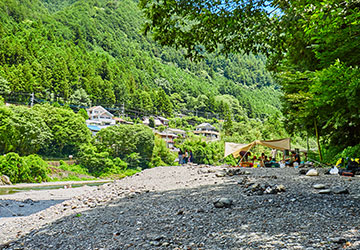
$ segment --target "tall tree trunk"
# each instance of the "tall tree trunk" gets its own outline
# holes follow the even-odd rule
[[[319,140],[319,136],[317,124],[316,119],[314,121],[315,130],[317,141],[318,148],[320,160],[321,162],[323,159],[321,149],[320,143]]]

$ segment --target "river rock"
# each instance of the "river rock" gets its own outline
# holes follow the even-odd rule
[[[11,185],[12,185],[12,184],[9,177],[5,175],[2,175],[0,178],[0,184]]]
[[[314,187],[312,188],[317,189],[324,189],[327,187],[323,184],[316,184],[312,186]]]
[[[302,169],[299,171],[299,175],[304,175],[308,172],[307,171],[306,169]]]
[[[339,244],[343,244],[346,243],[346,239],[338,237],[330,239],[331,242]]]
[[[276,190],[279,192],[285,192],[286,190],[285,186],[281,184],[280,185],[276,185]]]
[[[219,177],[225,177],[226,175],[226,173],[224,172],[220,172],[216,173],[216,176]]]
[[[306,176],[318,176],[319,174],[317,170],[315,169],[310,169],[306,174]]]
[[[228,198],[222,197],[223,198],[216,199],[213,203],[216,208],[222,208],[226,207],[228,208],[232,206],[233,202],[233,200]]]
[[[319,191],[319,194],[330,194],[331,192],[331,190],[329,189],[323,189]]]
[[[332,190],[334,194],[349,194],[349,190],[345,188],[341,187],[334,187],[336,188],[332,188],[334,189]]]

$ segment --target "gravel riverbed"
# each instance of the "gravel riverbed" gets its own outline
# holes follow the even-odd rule
[[[196,166],[185,166],[181,167],[160,167],[146,170],[136,175],[98,187],[82,187],[83,193],[74,193],[74,197],[63,200],[45,209],[25,216],[0,217],[0,249],[229,249],[360,249],[360,178],[324,175],[323,170],[319,170],[320,176],[311,176],[299,175],[299,170],[290,168],[280,169],[259,168],[255,169],[243,168],[236,172],[223,173],[224,167]],[[213,202],[220,198],[232,199],[232,205],[228,207],[216,208]],[[29,206],[36,206],[40,201],[28,199]],[[10,196],[4,199],[11,200]]]

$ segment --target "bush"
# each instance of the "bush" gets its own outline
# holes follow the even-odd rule
[[[105,174],[117,174],[127,169],[127,163],[123,161],[117,157],[113,159],[110,157],[108,152],[98,152],[98,150],[95,146],[91,145],[83,145],[79,153],[79,163],[84,167],[92,174],[98,177]]]
[[[221,141],[209,142],[204,141],[201,137],[197,136],[191,136],[193,137],[188,137],[182,144],[178,146],[183,152],[186,150],[191,150],[193,154],[193,161],[194,163],[203,164],[215,164],[219,162],[223,157],[224,153],[224,142]]]
[[[80,165],[72,164],[74,165],[69,165],[63,161],[61,160],[60,159],[60,164],[59,168],[65,171],[70,171],[78,174],[89,175],[88,169]]]
[[[30,155],[26,157],[21,157],[15,153],[9,153],[4,156],[0,156],[0,174],[8,175],[10,179],[13,183],[30,182],[40,182],[49,180],[47,174],[49,173],[48,164],[37,155]]]
[[[39,183],[43,181],[49,181],[49,177],[47,176],[50,172],[48,166],[48,165],[40,156],[36,155],[30,155],[26,157],[22,157],[24,158],[24,164],[28,166],[25,168],[30,170],[30,173],[28,181],[29,182],[37,182]]]
[[[170,152],[166,145],[166,142],[160,138],[156,136],[155,138],[155,142],[154,149],[151,162],[152,167],[174,165],[174,160],[175,162],[176,155]]]
[[[358,144],[358,145],[345,148],[342,152],[337,155],[336,154],[336,159],[349,157],[350,158],[360,158],[360,144]]]
[[[154,135],[152,131],[149,127],[142,125],[135,125],[131,126],[125,125],[117,125],[108,127],[101,130],[96,134],[95,140],[95,144],[96,148],[99,152],[108,153],[108,157],[114,159],[118,157],[124,160],[128,163],[130,167],[134,168],[139,167],[145,168],[149,165],[153,153],[154,143]]]

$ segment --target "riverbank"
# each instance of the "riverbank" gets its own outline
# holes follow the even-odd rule
[[[300,175],[296,169],[241,169],[240,175],[224,175],[219,167],[197,166],[184,166],[182,167],[162,167],[146,170],[133,176],[101,186],[28,216],[10,218],[9,222],[0,224],[0,243],[9,242],[2,248],[9,249],[21,248],[27,249],[202,249],[360,249],[360,182],[358,177],[353,178],[324,175],[320,170],[320,175],[311,177]],[[214,208],[213,200],[224,197],[234,200],[230,208]],[[326,194],[322,194],[314,186],[322,185],[331,190]],[[269,187],[281,190],[281,192],[266,191]],[[336,194],[340,187],[348,192]],[[262,187],[267,189],[260,193]]]

